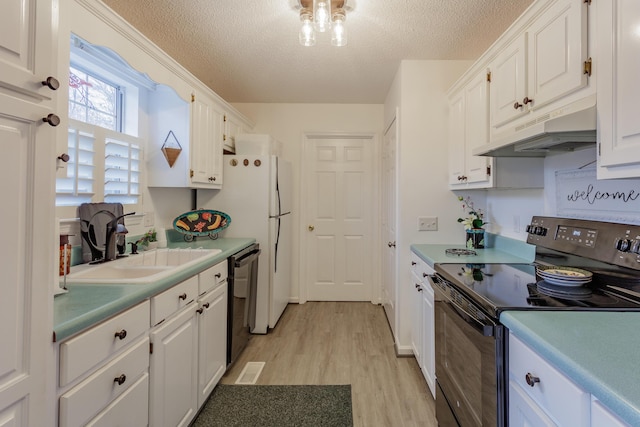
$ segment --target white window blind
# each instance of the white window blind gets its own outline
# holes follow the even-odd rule
[[[90,203],[94,194],[95,164],[95,137],[92,133],[70,126],[68,130],[68,150],[69,160],[66,166],[66,173],[64,177],[58,177],[56,180],[56,206],[77,206],[83,203]]]

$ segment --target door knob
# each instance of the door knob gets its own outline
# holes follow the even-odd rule
[[[41,82],[43,86],[47,86],[49,89],[54,90],[54,91],[58,89],[60,85],[58,80],[55,78],[51,76],[50,75],[47,79]]]
[[[309,225],[308,228],[308,230],[311,231],[309,232],[314,231],[315,227],[313,225]]]

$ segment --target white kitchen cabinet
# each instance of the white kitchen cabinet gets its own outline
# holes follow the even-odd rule
[[[411,253],[411,283],[413,303],[412,312],[412,323],[411,328],[412,348],[417,361],[423,375],[432,394],[435,399],[435,340],[434,307],[434,293],[429,280],[429,276],[436,274],[434,270],[414,253]]]
[[[228,293],[226,281],[222,281],[218,287],[201,297],[198,302],[199,306],[197,311],[198,315],[198,408],[204,404],[226,370],[227,318],[227,309]]]
[[[489,66],[491,73],[491,135],[498,137],[506,125],[588,85],[588,76],[584,71],[584,63],[588,60],[587,51],[587,13],[588,5],[582,0],[546,0],[544,9],[527,28],[498,53]]]
[[[451,188],[482,188],[491,186],[491,173],[492,159],[488,157],[472,156],[472,149],[488,144],[489,138],[489,95],[488,91],[489,79],[487,72],[483,70],[476,75],[459,91],[450,97],[449,106],[449,183]]]
[[[53,259],[57,241],[53,237],[54,219],[52,213],[54,208],[55,154],[55,129],[41,119],[57,112],[51,109],[56,105],[57,92],[42,84],[50,76],[55,77],[55,59],[52,53],[57,41],[57,34],[52,27],[53,0],[8,0],[3,2],[0,17],[0,144],[4,160],[0,175],[1,189],[5,202],[0,210],[0,218],[7,226],[4,237],[9,246],[4,250],[0,262],[2,277],[2,296],[0,300],[0,310],[2,321],[2,344],[0,348],[0,425],[47,425],[51,419],[48,385],[53,374],[48,370],[51,351],[52,311],[52,295],[50,289],[55,280]]]
[[[148,412],[147,407],[149,354],[149,338],[145,336],[111,360],[83,381],[62,395],[59,400],[59,427],[83,426],[94,423],[105,425],[117,425],[114,421],[124,415],[114,411],[113,407],[122,407],[122,394],[127,393],[129,402],[135,409],[125,421],[129,425],[146,425]],[[135,420],[143,422],[135,424]],[[129,389],[134,387],[135,391]]]
[[[551,425],[590,426],[590,395],[572,382],[569,378],[555,368],[510,332],[509,337],[509,410],[509,426]]]
[[[222,170],[223,140],[225,129],[225,114],[221,106],[217,104],[215,100],[202,93],[195,93],[192,98],[191,121],[191,182],[195,188],[222,188]]]
[[[626,427],[630,425],[623,421],[605,407],[599,400],[592,396],[591,407],[591,425],[594,427]]]
[[[234,115],[227,112],[224,116],[224,131],[223,140],[224,150],[231,153],[235,153],[235,139],[237,135],[242,134],[247,132],[246,128],[241,119]]]
[[[597,78],[598,144],[599,149],[597,178],[627,178],[640,177],[640,123],[637,116],[637,101],[640,96],[640,86],[637,79],[640,74],[640,38],[638,34],[638,22],[640,18],[640,2],[631,1],[612,0],[598,3],[597,30],[598,73]]]
[[[150,337],[152,345],[152,352],[150,358],[150,387],[149,410],[149,425],[157,427],[163,426],[172,427],[188,425],[197,412],[197,379],[198,333],[196,312],[197,306],[195,300],[180,311],[151,330]]]

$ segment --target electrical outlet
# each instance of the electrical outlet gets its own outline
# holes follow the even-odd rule
[[[418,231],[437,231],[438,227],[438,218],[436,217],[418,217]]]
[[[144,215],[144,226],[147,227],[152,227],[154,224],[154,212],[145,212]]]

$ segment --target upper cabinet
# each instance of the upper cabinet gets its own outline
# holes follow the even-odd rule
[[[12,0],[3,3],[3,9],[0,15],[0,74],[0,86],[13,91],[14,95],[26,99],[31,102],[50,104],[53,98],[53,94],[59,85],[59,77],[54,75],[55,68],[51,66],[54,46],[52,42],[52,1],[28,0],[18,1]]]
[[[192,100],[191,117],[191,167],[190,174],[192,186],[202,188],[222,188],[222,165],[223,143],[225,128],[225,113],[222,108],[204,94],[195,94]]]
[[[588,25],[587,16],[588,5],[582,0],[557,0],[550,2],[549,6],[536,17],[529,27],[498,53],[490,65],[491,75],[491,117],[492,135],[499,135],[502,128],[514,120],[531,113],[587,85],[589,76],[585,72],[585,61],[588,65],[587,46]]]
[[[598,88],[597,97],[599,149],[597,178],[623,178],[640,177],[640,122],[638,118],[636,102],[640,97],[640,86],[637,79],[640,74],[640,31],[638,25],[640,21],[640,2],[634,1],[612,0],[598,3],[597,39],[598,61]]]
[[[450,98],[449,109],[450,128],[449,155],[449,184],[455,186],[462,185],[466,188],[477,188],[477,186],[487,186],[490,181],[492,159],[488,157],[472,156],[471,150],[488,142],[489,108],[488,85],[488,73],[483,70],[471,79],[468,84]]]

